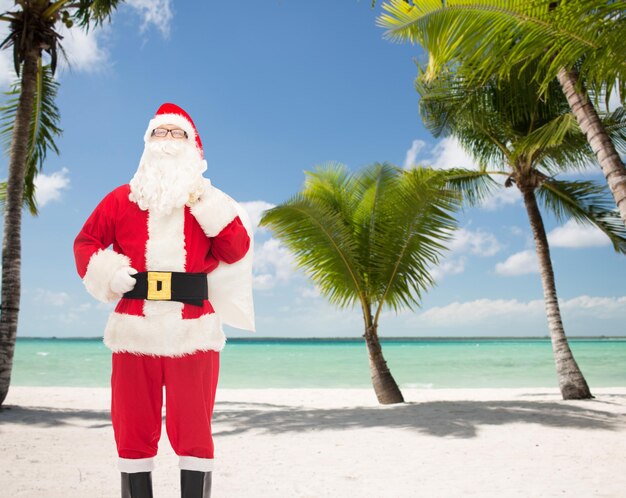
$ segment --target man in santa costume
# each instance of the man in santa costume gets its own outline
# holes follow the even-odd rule
[[[178,106],[167,102],[160,107],[144,133],[145,148],[138,168],[130,183],[120,186],[105,196],[89,217],[73,243],[77,270],[89,293],[102,302],[117,302],[104,331],[104,344],[112,350],[111,417],[118,454],[123,498],[152,497],[152,472],[161,434],[163,394],[165,389],[166,429],[169,440],[179,459],[182,498],[210,497],[214,456],[211,424],[219,371],[219,355],[226,342],[222,324],[254,331],[254,314],[252,298],[252,230],[248,216],[240,205],[201,175],[207,168],[199,135],[190,116]]]

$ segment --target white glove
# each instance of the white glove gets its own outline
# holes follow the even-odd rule
[[[186,205],[190,207],[197,203],[197,202],[203,198],[206,198],[208,192],[210,192],[214,189],[209,178],[203,178],[203,183],[194,191],[190,193]]]
[[[137,273],[137,270],[129,266],[123,267],[116,271],[111,280],[110,284],[111,291],[117,294],[123,294],[133,289],[136,283],[136,279],[131,276]]]

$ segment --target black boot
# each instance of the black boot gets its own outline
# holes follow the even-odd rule
[[[151,472],[128,473],[122,472],[121,477],[122,498],[153,498]]]
[[[181,469],[181,498],[210,498],[211,494],[212,472],[193,471],[185,469]]]

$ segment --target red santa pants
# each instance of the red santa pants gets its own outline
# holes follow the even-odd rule
[[[219,351],[209,350],[178,357],[155,356],[115,351],[112,356],[111,395],[111,417],[119,458],[118,467],[121,472],[135,473],[153,470],[162,428],[163,386],[166,394],[166,429],[170,443],[179,458],[179,468],[200,471],[213,471],[214,448],[211,424],[219,371]]]

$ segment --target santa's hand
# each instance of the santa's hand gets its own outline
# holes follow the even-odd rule
[[[207,197],[207,193],[211,191],[212,187],[210,179],[206,178],[203,178],[203,182],[201,186],[197,189],[189,194],[188,200],[186,203],[187,206],[191,207],[203,198]]]
[[[123,267],[116,271],[112,278],[110,283],[110,287],[113,292],[117,294],[123,294],[133,289],[136,284],[136,279],[131,276],[137,273],[137,270],[129,266],[127,267]]]
[[[205,234],[209,237],[216,237],[238,214],[234,200],[217,188],[212,185],[211,180],[205,177],[204,187],[202,193],[197,201],[191,206],[190,211],[202,228]]]

